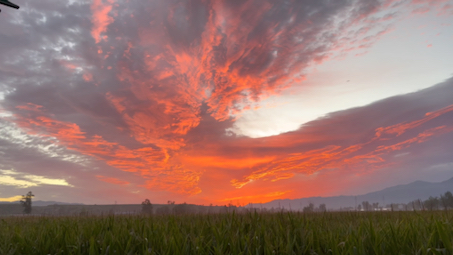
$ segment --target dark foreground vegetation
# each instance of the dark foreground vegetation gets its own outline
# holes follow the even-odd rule
[[[453,254],[453,211],[418,211],[416,212],[341,212],[307,213],[290,212],[274,213],[237,213],[193,215],[124,215],[58,217],[29,216],[0,218],[0,254],[222,254]]]

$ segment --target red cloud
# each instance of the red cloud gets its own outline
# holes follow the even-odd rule
[[[375,151],[381,153],[386,152],[390,152],[407,148],[412,144],[415,143],[422,143],[426,141],[432,136],[436,135],[440,135],[453,131],[453,127],[442,126],[434,128],[430,129],[429,129],[408,140],[387,146],[379,146]]]
[[[93,27],[91,33],[96,43],[98,43],[103,39],[102,37],[102,33],[104,33],[107,29],[108,25],[112,23],[113,19],[109,14],[111,11],[113,6],[114,0],[105,0],[108,2],[106,3],[102,1],[104,0],[93,0],[93,2],[91,6]]]
[[[18,115],[15,116],[15,122],[22,128],[29,131],[29,133],[46,137],[52,137],[57,138],[57,143],[65,146],[70,149],[75,150],[85,155],[91,156],[104,161],[109,165],[124,171],[138,174],[145,178],[146,188],[155,189],[172,190],[178,192],[193,194],[199,193],[200,189],[197,187],[198,181],[201,171],[191,171],[184,169],[179,166],[168,163],[169,155],[165,149],[146,147],[135,149],[129,149],[114,142],[108,142],[98,135],[94,135],[90,137],[80,130],[79,126],[73,123],[58,121],[48,117],[44,116],[41,111],[38,116],[30,115],[26,118]],[[36,109],[40,109],[41,107],[30,108],[30,105],[20,106],[18,108],[36,113]]]
[[[368,142],[344,147],[333,145],[320,149],[281,155],[276,159],[271,162],[263,164],[255,169],[252,173],[239,180],[235,179],[231,180],[231,184],[237,188],[241,188],[255,180],[267,180],[274,181],[293,177],[295,173],[313,174],[325,169],[356,169],[367,168],[368,171],[389,166],[384,158],[391,152],[401,150],[410,146],[414,143],[422,143],[428,140],[432,136],[445,134],[453,131],[453,126],[441,126],[429,129],[420,133],[416,136],[401,142],[396,138],[404,133],[440,116],[449,112],[453,111],[453,105],[434,112],[427,113],[423,119],[407,123],[403,123],[387,127],[377,129],[376,136],[370,138]],[[396,134],[396,136],[390,137],[383,139],[381,134]],[[377,145],[383,140],[391,145]]]
[[[276,183],[292,179],[299,175],[310,175],[327,170],[346,171],[352,173],[361,174],[397,164],[386,159],[393,153],[427,141],[434,136],[439,136],[453,131],[453,126],[444,125],[427,129],[413,136],[409,132],[453,111],[453,105],[428,113],[422,119],[376,129],[375,135],[368,138],[367,142],[347,145],[337,145],[333,143],[318,149],[305,150],[297,149],[312,143],[335,141],[329,138],[300,139],[302,133],[292,132],[272,137],[255,139],[247,138],[237,138],[229,139],[224,142],[206,141],[199,145],[196,140],[179,149],[167,149],[147,147],[130,149],[115,142],[109,142],[99,135],[88,136],[77,124],[55,120],[45,115],[43,107],[31,104],[15,107],[20,109],[25,117],[29,112],[28,118],[15,115],[15,121],[22,127],[37,135],[57,138],[57,142],[71,149],[104,161],[109,165],[126,172],[130,172],[143,177],[143,187],[154,190],[165,190],[183,194],[200,194],[203,188],[215,190],[215,181],[209,184],[201,182],[203,178],[211,179],[223,174],[223,181],[228,176],[238,176],[229,180],[230,187],[242,189],[250,185],[256,188],[269,182]],[[264,197],[249,193],[239,196],[233,191],[227,195],[245,201],[263,201]],[[97,175],[98,180],[120,185],[125,185],[130,183],[113,178]],[[274,189],[268,199],[281,196],[278,190]],[[224,153],[233,147],[237,148],[237,152]],[[410,137],[401,142],[402,135]]]
[[[381,27],[381,23],[372,16],[383,7],[369,5],[356,7],[353,17],[346,17],[343,25],[339,28],[331,17],[341,15],[341,8],[330,8],[329,13],[307,12],[305,4],[296,4],[287,9],[279,9],[267,1],[249,1],[243,4],[214,1],[199,2],[198,11],[184,2],[172,3],[158,1],[144,8],[143,12],[132,16],[124,15],[120,17],[125,24],[133,23],[138,38],[129,36],[131,31],[121,30],[116,23],[109,23],[112,32],[107,34],[117,38],[103,43],[101,53],[107,53],[101,62],[113,68],[122,88],[107,91],[106,97],[122,117],[135,139],[144,144],[153,144],[163,148],[176,150],[186,145],[184,136],[191,130],[199,125],[201,108],[206,105],[210,114],[219,121],[224,121],[240,114],[242,110],[257,107],[256,102],[285,88],[296,82],[300,82],[299,78],[307,67],[327,59],[336,51],[341,52],[344,48],[370,46],[391,28],[387,26]],[[323,3],[313,3],[313,8],[326,8]],[[124,12],[128,11],[132,4],[124,4]],[[392,20],[387,15],[385,21]],[[331,30],[339,30],[334,35]]]
[[[426,113],[424,118],[414,121],[407,123],[402,123],[386,127],[376,129],[376,137],[380,137],[384,134],[391,134],[389,135],[395,134],[398,136],[402,134],[408,130],[411,129],[415,128],[431,120],[449,112],[453,111],[453,105],[449,106],[434,112],[430,112]]]

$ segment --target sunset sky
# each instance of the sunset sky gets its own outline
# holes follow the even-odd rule
[[[453,177],[453,0],[121,0],[14,0],[20,10],[2,7],[0,18],[0,201],[13,201],[30,190],[36,195],[35,199],[92,204],[139,203],[147,197],[153,203],[165,203],[169,200],[201,204],[241,204],[266,202],[276,199],[361,194],[417,180],[442,181]]]

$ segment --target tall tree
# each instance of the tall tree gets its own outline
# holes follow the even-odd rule
[[[146,200],[142,202],[142,213],[151,214],[153,213],[153,207],[149,199],[144,199]]]
[[[25,195],[23,195],[21,200],[20,202],[24,208],[24,213],[26,214],[30,214],[32,210],[32,197],[34,197],[34,193],[33,195],[31,191],[30,191]]]

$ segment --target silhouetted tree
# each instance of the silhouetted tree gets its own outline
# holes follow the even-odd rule
[[[395,204],[393,203],[390,205],[392,213],[394,211],[399,207]]]
[[[379,206],[379,203],[373,203],[372,206],[373,210],[378,210]]]
[[[444,194],[443,198],[444,197],[446,205],[448,206],[446,207],[453,207],[453,194],[449,191],[448,191]]]
[[[437,197],[433,197],[431,195],[428,199],[423,202],[425,207],[429,210],[431,210],[438,209],[439,203],[439,199]]]
[[[416,211],[417,210],[421,210],[421,205],[420,205],[418,200],[413,200],[415,201],[410,202],[412,209],[412,210]]]
[[[26,214],[30,214],[32,210],[32,197],[34,197],[34,196],[30,190],[25,196],[22,196],[22,198],[20,202],[24,208],[24,213]]]
[[[418,203],[422,211],[423,210],[424,212],[425,208],[423,201],[420,199],[418,199]]]
[[[365,211],[369,211],[371,210],[371,206],[369,202],[367,201],[363,201],[362,204],[362,206]]]
[[[318,211],[319,210],[321,212],[326,212],[327,211],[326,206],[325,204],[320,204],[319,207]]]
[[[303,208],[303,212],[306,213],[310,213],[314,211],[314,207],[315,207],[313,203],[309,203],[309,204],[308,206]]]
[[[152,214],[153,210],[153,207],[149,199],[144,199],[146,200],[142,202],[142,213],[151,214]]]

